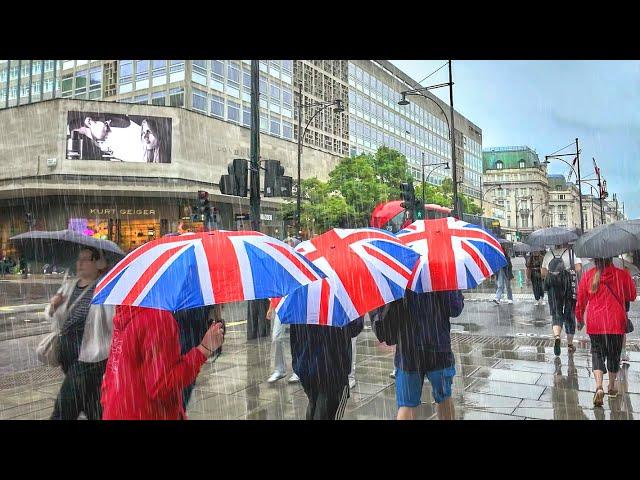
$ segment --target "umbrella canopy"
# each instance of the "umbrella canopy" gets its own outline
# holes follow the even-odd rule
[[[301,288],[284,298],[275,310],[282,323],[297,324],[314,324],[334,326],[342,326],[385,304],[403,297],[413,270],[419,259],[419,254],[401,243],[393,234],[384,230],[369,228],[359,229],[334,229],[299,245],[296,249],[327,275],[326,279]]]
[[[627,269],[632,276],[640,275],[640,270],[636,266],[628,262],[624,262],[620,257],[613,257],[613,263],[615,267]],[[593,268],[595,268],[595,264],[592,262],[586,262],[588,263],[583,263],[582,267],[582,271],[585,272]]]
[[[625,253],[640,249],[640,220],[627,220],[599,226],[582,236],[576,243],[574,250],[577,256],[581,257],[596,258],[610,258]]]
[[[547,228],[540,229],[531,233],[525,241],[529,246],[543,248],[547,246],[562,245],[574,242],[578,239],[578,234],[566,228],[560,227],[549,227]]]
[[[128,255],[111,270],[97,285],[92,303],[101,304],[142,306],[172,311],[231,302],[284,296],[299,287],[319,280],[325,276],[308,261],[283,242],[258,232],[248,231],[212,231],[160,238],[142,245]]]
[[[546,249],[543,247],[532,247],[529,245],[525,243],[521,242],[515,242],[513,247],[515,252],[518,253],[526,253],[539,251],[543,251]]]
[[[410,288],[419,293],[433,291],[447,291],[474,288],[507,264],[499,241],[489,232],[478,226],[449,217],[444,219],[428,220],[418,220],[396,234],[401,241],[421,254],[421,259],[414,272]]]
[[[79,250],[84,246],[92,247],[102,251],[107,259],[119,259],[126,254],[116,243],[108,240],[97,239],[71,230],[62,230],[58,231],[32,231],[20,234],[10,238],[14,244],[19,245],[25,256],[29,259],[41,261],[55,261],[59,263],[71,263],[75,262]]]

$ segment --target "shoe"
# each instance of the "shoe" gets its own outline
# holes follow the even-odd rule
[[[349,388],[352,389],[354,388],[356,384],[356,380],[355,377],[350,376],[349,379]]]
[[[509,299],[507,300],[506,301],[507,304],[512,304],[514,303],[513,300]]]
[[[389,377],[395,379],[396,377],[396,369],[394,369],[389,375]]]
[[[618,395],[618,390],[610,388],[607,393],[608,397],[612,398],[616,398]]]
[[[598,389],[597,389],[594,396],[593,401],[594,406],[598,407],[602,407],[604,402],[604,394],[605,396],[604,389],[600,388]]]
[[[300,381],[300,380],[296,373],[293,373],[289,379],[288,378],[288,383],[296,383]]]
[[[274,371],[267,381],[267,383],[273,383],[280,379],[285,377],[286,376],[285,373],[278,371]]]
[[[546,301],[545,300],[541,300],[540,303],[541,306],[545,306],[546,305]]]
[[[573,353],[576,351],[576,347],[572,344],[568,344],[567,350],[568,348],[568,353],[572,354]]]
[[[491,300],[497,305],[500,305],[500,302],[496,299]]]
[[[556,356],[560,356],[561,350],[561,341],[560,337],[556,337],[554,343],[554,353]]]

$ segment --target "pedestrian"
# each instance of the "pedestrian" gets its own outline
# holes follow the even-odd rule
[[[286,328],[281,322],[279,318],[275,313],[276,306],[277,306],[281,298],[275,298],[270,301],[269,308],[266,315],[267,320],[272,321],[272,348],[271,353],[273,372],[266,382],[273,383],[285,377],[287,372],[284,353],[285,343],[284,333]],[[295,383],[299,382],[299,377],[294,371],[288,381],[290,383]]]
[[[576,310],[579,330],[586,324],[586,331],[591,340],[592,367],[596,384],[596,390],[593,401],[594,406],[603,406],[604,392],[602,386],[604,373],[609,373],[608,397],[617,397],[617,390],[615,385],[616,375],[620,367],[620,358],[624,336],[627,326],[627,315],[624,302],[630,302],[635,300],[637,295],[635,285],[628,271],[615,267],[610,258],[604,259],[594,259],[595,268],[585,273],[579,283]]]
[[[26,257],[22,255],[19,260],[19,268],[23,278],[27,279],[28,275],[28,267]]]
[[[181,355],[187,354],[190,350],[198,345],[214,321],[224,323],[221,314],[222,305],[213,305],[181,310],[172,313],[178,324],[180,344],[180,351]],[[183,406],[186,411],[195,383],[195,381],[185,387],[183,391]]]
[[[526,270],[527,278],[531,283],[534,295],[537,305],[545,305],[544,298],[544,282],[541,269],[543,260],[543,257],[539,251],[533,251],[529,256],[526,263],[527,271]]]
[[[102,388],[103,420],[173,420],[186,419],[183,401],[183,389],[194,382],[203,364],[224,342],[222,323],[215,323],[205,333],[199,345],[191,349],[184,355],[180,355],[180,343],[177,322],[170,312],[146,307],[116,306],[112,344]]]
[[[511,285],[511,281],[514,277],[512,264],[510,256],[507,250],[505,250],[504,245],[500,245],[507,261],[507,265],[506,265],[498,271],[497,278],[497,286],[496,297],[493,301],[496,305],[500,305],[501,298],[504,291],[506,288],[507,295],[507,299],[506,303],[511,304],[513,303],[513,297]]]
[[[575,310],[577,286],[577,276],[581,271],[581,259],[575,256],[570,245],[566,244],[556,249],[551,249],[544,255],[541,270],[544,281],[544,289],[548,292],[549,308],[552,319],[552,329],[554,337],[554,355],[559,356],[561,352],[561,334],[564,327],[567,338],[568,353],[574,353],[576,349],[572,342],[575,331]]]
[[[397,420],[416,420],[417,408],[421,402],[421,396],[425,375],[431,384],[439,420],[455,420],[455,410],[452,396],[452,384],[455,373],[455,358],[451,350],[450,318],[460,316],[464,307],[464,297],[460,291],[416,293],[407,290],[406,296],[395,303],[402,313],[397,315],[397,343],[394,361],[396,369],[396,393],[398,409]]]
[[[339,420],[343,416],[349,394],[349,374],[352,362],[352,346],[351,339],[355,337],[362,331],[364,325],[363,316],[343,327],[335,327],[323,325],[307,324],[290,324],[290,338],[293,368],[299,378],[309,402],[306,414],[306,420]]]
[[[98,278],[107,271],[107,264],[100,252],[92,247],[85,247],[80,250],[76,264],[77,276],[76,280],[66,281],[51,300],[46,312],[48,316],[58,316],[60,326],[58,360],[65,376],[55,402],[51,420],[77,420],[81,412],[90,420],[97,420],[101,419],[100,391],[110,346],[113,327],[114,307],[106,305],[94,305],[90,304]]]

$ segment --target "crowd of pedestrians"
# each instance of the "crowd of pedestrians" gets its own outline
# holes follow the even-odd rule
[[[64,379],[54,405],[52,419],[77,419],[82,412],[89,419],[184,419],[196,378],[207,358],[219,355],[224,341],[225,326],[220,305],[173,312],[141,307],[94,305],[90,303],[96,283],[109,267],[99,250],[88,247],[80,251],[76,265],[77,279],[66,281],[51,300],[46,312],[60,327],[55,363],[64,371]],[[451,348],[450,319],[460,315],[465,307],[461,291],[416,293],[407,290],[404,297],[355,320],[343,328],[298,324],[288,326],[292,361],[290,382],[300,382],[308,400],[306,420],[341,419],[355,383],[355,341],[366,323],[370,323],[379,341],[395,347],[394,370],[398,420],[416,419],[425,380],[430,383],[439,419],[456,419],[451,387],[456,373],[455,358]],[[627,270],[616,267],[610,259],[594,259],[595,267],[581,275],[581,261],[567,244],[544,254],[534,253],[527,260],[527,278],[531,280],[535,300],[541,305],[546,292],[553,325],[555,355],[560,356],[561,332],[565,330],[569,355],[574,354],[573,335],[585,326],[591,341],[591,352],[595,383],[594,406],[603,406],[603,375],[609,373],[608,396],[617,396],[616,381],[626,334],[633,328],[628,318],[629,303],[637,298],[635,285]],[[266,382],[273,383],[287,376],[285,360],[285,327],[274,313],[279,299],[272,299],[267,317],[272,323],[272,352],[273,372]],[[513,298],[510,285],[513,274],[510,261],[498,274],[497,304],[504,290],[510,302]]]

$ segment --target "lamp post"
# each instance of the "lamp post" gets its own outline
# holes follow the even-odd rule
[[[444,162],[431,164],[425,164],[424,161],[425,155],[422,151],[422,165],[421,163],[422,171],[422,201],[424,204],[426,197],[425,188],[426,182],[431,174],[437,169],[441,166],[446,165],[445,170],[450,168],[448,162]],[[434,167],[425,178],[425,166],[435,166]]]
[[[457,164],[456,159],[455,136],[455,122],[454,115],[453,92],[452,69],[451,60],[448,60],[449,82],[427,86],[400,92],[402,97],[398,104],[404,106],[410,103],[405,97],[412,95],[420,95],[434,102],[442,112],[447,123],[451,145],[452,155],[452,160],[453,194],[453,203],[454,214],[462,214],[461,210],[458,195]],[[430,90],[439,88],[449,86],[450,108],[450,114],[451,120],[448,119],[446,114],[438,102],[424,93]]]
[[[545,156],[545,164],[550,164],[549,159],[552,158],[560,160],[569,165],[572,170],[576,173],[577,179],[577,185],[579,193],[579,203],[581,228],[581,232],[584,233],[584,220],[582,212],[583,205],[582,204],[582,193],[581,188],[582,180],[580,170],[580,152],[578,138],[575,138],[575,146],[576,150],[575,153],[565,154],[553,154]],[[577,172],[573,165],[559,157],[574,156],[576,157],[573,163],[577,165]]]
[[[485,195],[490,191],[495,190],[501,190],[503,189],[501,185],[496,185],[498,186],[493,186],[488,188],[485,192],[482,193],[481,198],[481,203],[480,207],[482,211],[483,215],[484,214],[483,207],[483,203]]]
[[[298,139],[297,162],[297,176],[296,209],[296,226],[298,235],[301,235],[301,224],[300,220],[301,210],[301,158],[303,145],[303,139],[310,124],[319,113],[334,105],[334,113],[340,113],[344,111],[341,99],[335,99],[330,101],[309,103],[303,105],[302,84],[300,81],[298,92],[298,107],[297,111],[298,117]],[[306,123],[304,130],[302,130],[302,117],[303,109],[309,109],[312,108],[318,108],[317,110]]]

